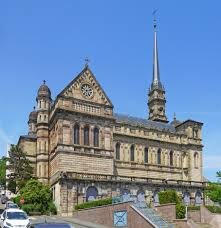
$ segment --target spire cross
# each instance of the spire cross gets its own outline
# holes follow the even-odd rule
[[[90,61],[90,59],[86,57],[85,60],[85,66],[89,66],[88,65]]]
[[[45,85],[46,84],[46,80],[43,80],[43,84]]]

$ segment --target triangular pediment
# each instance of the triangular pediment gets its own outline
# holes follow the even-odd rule
[[[78,76],[68,84],[68,85],[58,96],[58,97],[63,96],[61,97],[73,98],[86,101],[113,107],[112,103],[106,94],[88,66],[86,66]]]

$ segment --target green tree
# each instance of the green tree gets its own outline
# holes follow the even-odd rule
[[[25,201],[24,210],[29,207],[31,211],[39,211],[43,214],[50,212],[52,212],[52,210],[55,210],[55,206],[53,205],[52,198],[52,193],[49,186],[42,183],[35,179],[30,179],[26,184],[20,191],[20,197],[24,198]]]
[[[220,181],[221,179],[221,171],[217,171],[219,172],[216,172],[216,174]]]
[[[27,181],[31,178],[32,178],[33,170],[33,169],[30,164],[30,161],[26,158],[26,154],[23,152],[21,148],[20,148],[16,145],[12,145],[10,150],[9,153],[9,158],[7,158],[7,160],[9,163],[10,164],[6,167],[12,172],[8,177],[9,181],[10,184],[11,182],[13,187],[16,182],[16,188],[17,192],[23,187],[24,187]]]
[[[0,158],[0,185],[4,187],[5,187],[6,181],[6,158],[4,157],[3,156],[1,160]]]
[[[221,203],[221,185],[218,183],[209,183],[209,186],[207,187],[206,194],[212,201]]]

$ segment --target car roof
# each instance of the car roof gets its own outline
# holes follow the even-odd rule
[[[10,201],[7,201],[7,204],[11,203],[10,204],[15,202]]]
[[[15,208],[10,208],[5,210],[7,211],[5,212],[24,212],[25,213],[23,210]]]

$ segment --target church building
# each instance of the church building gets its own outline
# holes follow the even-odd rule
[[[172,189],[177,191],[187,205],[201,205],[204,198],[203,194],[204,182],[202,171],[202,152],[203,148],[202,141],[202,129],[203,123],[190,119],[183,121],[178,121],[175,117],[171,123],[166,116],[166,102],[165,89],[161,81],[159,68],[156,23],[154,25],[153,76],[148,93],[149,118],[144,119],[115,113],[113,104],[99,83],[87,64],[81,72],[52,100],[51,91],[44,80],[38,91],[36,100],[37,108],[30,113],[28,122],[29,130],[27,135],[20,136],[18,144],[28,156],[34,169],[34,175],[42,182],[49,184],[53,192],[53,199],[60,213],[71,213],[74,205],[97,199],[121,196],[123,200],[134,199],[154,204],[159,204],[158,192],[163,190]]]

